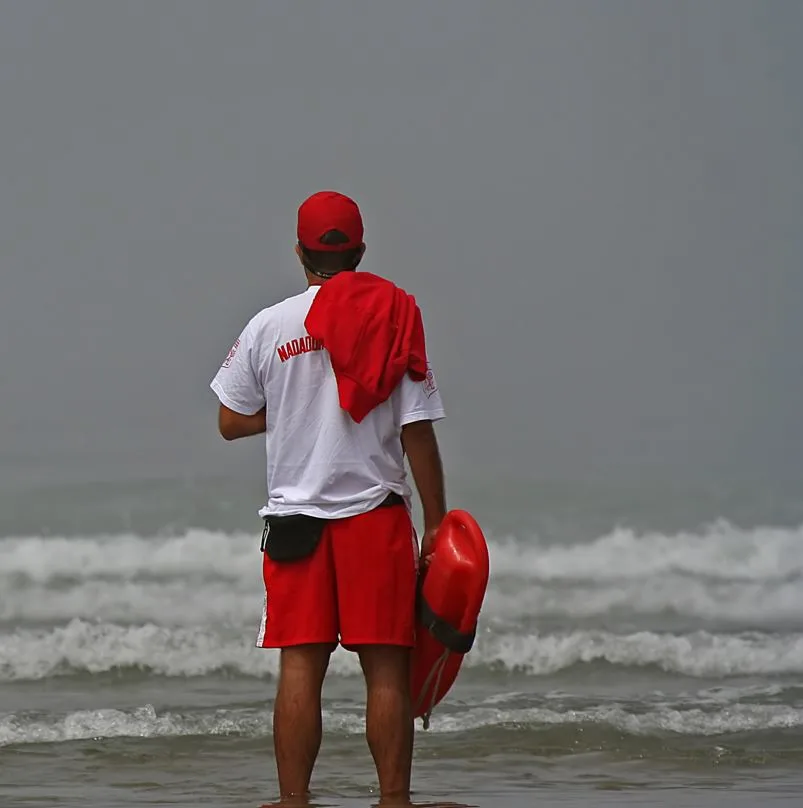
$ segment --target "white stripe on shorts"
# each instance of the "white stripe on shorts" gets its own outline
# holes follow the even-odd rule
[[[256,646],[261,648],[263,647],[266,630],[267,616],[267,591],[264,596],[262,614],[256,642]]]

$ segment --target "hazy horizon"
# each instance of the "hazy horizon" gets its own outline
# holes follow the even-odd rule
[[[248,317],[304,286],[293,252],[296,207],[311,191],[334,187],[357,198],[366,220],[366,270],[385,275],[415,294],[424,314],[429,348],[449,417],[439,426],[448,473],[571,479],[755,480],[784,486],[803,481],[799,415],[803,410],[803,124],[802,4],[578,2],[338,4],[234,3],[107,4],[77,0],[69,4],[8,2],[0,14],[0,257],[0,361],[2,381],[0,482],[51,475],[63,480],[182,474],[253,476],[263,474],[262,441],[228,445],[216,434],[216,401],[207,384]]]

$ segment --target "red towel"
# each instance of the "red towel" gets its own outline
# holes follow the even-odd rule
[[[421,314],[414,298],[391,282],[368,272],[343,271],[322,285],[315,297],[305,320],[305,325],[310,336],[321,341],[330,355],[338,386],[340,405],[359,423],[374,407],[389,397],[406,372],[416,381],[424,380],[427,372],[425,340]]]

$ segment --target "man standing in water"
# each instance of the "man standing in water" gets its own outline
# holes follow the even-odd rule
[[[358,654],[367,687],[366,733],[382,796],[409,796],[414,729],[410,690],[410,653],[414,643],[414,619],[419,550],[410,514],[410,490],[405,471],[406,454],[421,502],[425,528],[420,553],[425,562],[434,534],[446,512],[442,466],[433,423],[444,417],[443,404],[426,354],[420,314],[413,298],[385,279],[356,270],[365,252],[362,217],[355,201],[329,190],[312,195],[299,207],[296,250],[307,280],[307,290],[260,311],[247,323],[210,385],[219,398],[219,432],[228,440],[266,433],[268,499],[260,514],[267,520],[263,541],[264,608],[256,645],[282,649],[273,720],[274,744],[281,797],[307,794],[322,735],[321,690],[331,654],[338,644]]]

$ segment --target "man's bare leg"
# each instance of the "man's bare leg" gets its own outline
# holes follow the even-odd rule
[[[414,728],[410,689],[410,649],[405,647],[376,645],[357,648],[365,678],[367,691],[366,732],[368,744],[376,766],[381,798],[408,798],[410,791]]]
[[[320,748],[322,735],[321,694],[323,683],[333,645],[313,644],[281,649],[280,672],[273,717],[274,746],[281,798],[296,795],[300,796],[308,793],[312,773]]]

